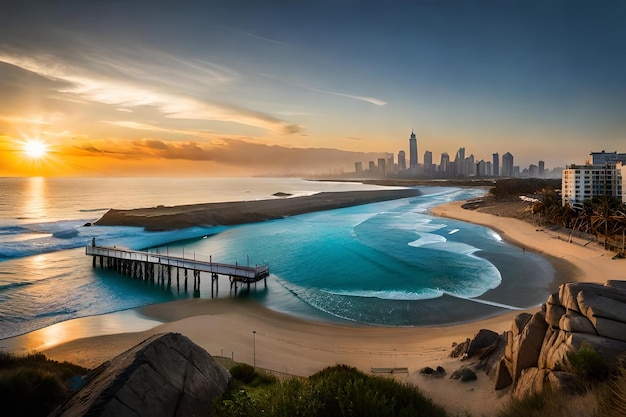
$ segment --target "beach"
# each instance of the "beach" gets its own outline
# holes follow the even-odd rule
[[[489,319],[456,325],[429,327],[382,327],[335,324],[303,320],[272,311],[252,302],[233,299],[192,299],[141,307],[137,313],[164,323],[145,331],[92,337],[73,340],[71,326],[79,325],[79,319],[68,322],[66,331],[58,330],[57,344],[40,349],[50,335],[43,329],[3,341],[4,347],[13,352],[22,353],[41,350],[52,359],[72,362],[89,367],[95,367],[155,333],[170,332],[182,333],[214,355],[227,357],[273,371],[304,376],[336,364],[348,364],[369,373],[372,368],[408,368],[409,374],[396,374],[394,378],[415,384],[426,394],[453,414],[467,411],[475,415],[494,415],[507,395],[495,392],[487,376],[480,374],[477,382],[466,384],[448,378],[432,379],[418,373],[420,368],[442,366],[450,373],[464,364],[449,357],[453,342],[463,342],[484,327],[500,333],[510,328],[512,319],[521,311],[510,311]],[[596,245],[558,239],[551,233],[520,220],[463,209],[461,201],[434,208],[432,214],[483,225],[494,229],[505,239],[523,248],[553,258],[558,280],[603,282],[609,279],[626,279],[626,268],[623,260],[611,260],[611,254]]]

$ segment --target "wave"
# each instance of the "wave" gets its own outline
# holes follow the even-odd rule
[[[15,288],[32,285],[32,282],[15,282],[4,285],[0,285],[0,291],[4,291],[9,290]]]
[[[77,310],[73,309],[63,309],[65,310],[55,311],[51,311],[39,314],[34,317],[36,319],[58,316],[64,316],[71,315],[77,313]]]
[[[80,209],[79,212],[89,213],[94,212],[107,211],[110,209],[108,208],[96,208],[92,209]]]
[[[6,226],[4,227],[0,227],[0,235],[11,235],[24,233],[31,232],[31,230],[25,227],[19,226]]]
[[[418,292],[414,291],[386,290],[333,290],[323,289],[320,291],[330,294],[342,296],[347,296],[367,298],[374,298],[388,300],[409,301],[424,300],[438,298],[444,294],[444,290],[438,289],[425,288]]]
[[[205,227],[194,227],[178,230],[158,232],[150,232],[138,227],[116,226],[84,226],[84,220],[74,220],[32,224],[22,227],[11,227],[14,233],[12,240],[0,240],[0,261],[25,257],[39,254],[79,248],[89,245],[95,237],[97,244],[105,246],[115,246],[138,250],[156,246],[162,246],[174,242],[197,238],[218,233],[229,228],[225,226]],[[42,234],[38,237],[34,233]]]

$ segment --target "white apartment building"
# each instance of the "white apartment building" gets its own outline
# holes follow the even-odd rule
[[[612,164],[599,164],[571,165],[564,170],[562,176],[562,201],[563,205],[569,204],[573,205],[597,196],[611,196],[619,198],[622,202],[626,203],[626,194],[623,188],[623,179],[626,175],[626,166],[619,162]]]

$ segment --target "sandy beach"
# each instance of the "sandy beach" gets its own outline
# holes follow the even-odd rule
[[[193,299],[138,308],[140,314],[165,323],[145,331],[92,337],[73,340],[71,327],[58,338],[58,344],[40,349],[50,336],[45,329],[2,341],[5,348],[18,353],[41,350],[52,359],[69,361],[93,368],[153,334],[172,331],[186,335],[213,355],[225,356],[263,368],[295,375],[309,375],[325,367],[337,364],[348,364],[366,372],[379,367],[408,368],[409,374],[396,374],[394,378],[415,384],[436,402],[444,406],[451,414],[494,415],[507,396],[493,391],[492,383],[485,374],[479,374],[478,381],[468,384],[447,378],[431,379],[418,373],[419,368],[442,366],[450,373],[465,363],[449,358],[452,343],[463,341],[484,327],[499,332],[509,329],[513,318],[520,311],[511,311],[490,319],[450,326],[405,328],[342,325],[305,321],[266,309],[251,302],[234,299]],[[463,202],[456,202],[431,210],[434,215],[449,217],[491,227],[505,239],[525,249],[552,257],[558,280],[603,282],[608,279],[626,279],[626,260],[611,260],[611,254],[602,250],[598,245],[560,240],[550,233],[523,221],[460,208]],[[81,325],[78,318],[73,325]]]

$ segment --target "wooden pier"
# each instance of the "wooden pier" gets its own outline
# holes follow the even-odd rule
[[[158,283],[168,287],[172,287],[172,271],[176,269],[176,285],[179,292],[180,290],[181,271],[184,279],[184,290],[187,291],[189,270],[193,275],[193,285],[194,296],[200,296],[200,274],[204,272],[210,275],[212,280],[211,291],[211,297],[217,296],[219,275],[229,277],[231,291],[237,292],[238,284],[247,284],[249,290],[251,284],[263,280],[266,286],[266,279],[269,274],[269,266],[265,265],[251,267],[234,264],[215,263],[165,254],[91,245],[86,247],[86,254],[93,257],[92,264],[94,268],[99,264],[101,268],[112,269],[131,278],[143,280],[154,283]]]

